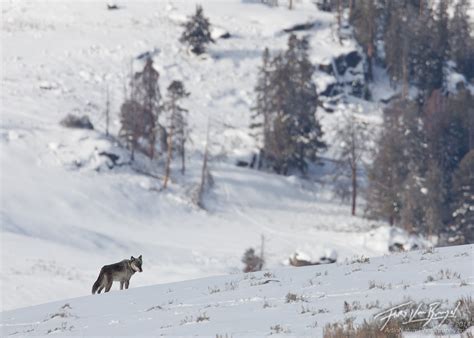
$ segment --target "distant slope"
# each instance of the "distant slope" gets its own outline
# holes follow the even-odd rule
[[[289,36],[281,31],[299,23],[316,22],[314,28],[301,34],[309,34],[313,62],[329,62],[331,58],[356,48],[355,42],[347,40],[342,46],[334,36],[334,17],[329,13],[319,11],[311,1],[296,2],[294,11],[235,0],[223,1],[201,1],[205,13],[218,31],[228,31],[232,36],[211,46],[205,59],[190,55],[178,41],[183,20],[195,10],[195,2],[151,2],[119,1],[120,10],[108,11],[105,2],[10,1],[2,3],[2,49],[0,147],[1,182],[0,221],[2,256],[0,279],[2,294],[1,309],[9,309],[87,294],[101,266],[134,255],[143,254],[147,273],[136,277],[132,285],[146,285],[235,272],[243,269],[240,259],[245,249],[259,246],[261,233],[265,236],[266,267],[275,268],[283,265],[288,256],[299,250],[317,260],[325,249],[337,250],[340,260],[358,253],[370,256],[387,253],[387,241],[375,246],[369,229],[382,225],[362,218],[349,216],[350,208],[333,197],[330,179],[331,167],[324,167],[318,183],[235,167],[235,159],[249,154],[256,146],[248,131],[257,72],[263,47],[268,46],[274,52],[284,49]],[[130,71],[144,65],[135,57],[147,51],[157,51],[154,60],[159,71],[162,94],[173,79],[182,79],[192,96],[183,105],[190,110],[191,140],[189,146],[188,171],[184,177],[173,169],[169,190],[160,192],[161,181],[138,173],[126,166],[109,171],[99,151],[111,151],[127,162],[129,154],[104,136],[105,124],[104,112],[106,86],[111,90],[112,135],[116,135],[119,127],[118,113]],[[211,170],[216,183],[206,198],[207,212],[193,205],[190,193],[198,182],[208,117],[211,122]],[[93,131],[70,130],[59,126],[58,122],[68,113],[89,115],[97,130]],[[320,113],[327,140],[330,145],[345,105],[333,114]],[[360,115],[375,125],[380,121],[380,110],[376,103],[360,102],[364,109]],[[161,176],[162,159],[152,163],[142,157],[138,163]],[[317,72],[315,81],[322,84],[328,75]],[[334,147],[323,155],[330,158]]]
[[[302,268],[288,268],[248,274],[238,274],[222,277],[213,277],[183,282],[138,288],[66,300],[2,313],[0,324],[2,335],[41,335],[50,334],[92,336],[92,335],[179,336],[197,335],[211,337],[217,334],[235,337],[248,336],[261,337],[277,332],[276,326],[280,326],[282,333],[294,336],[321,336],[325,324],[353,317],[356,323],[361,323],[363,319],[372,320],[374,315],[392,306],[404,303],[410,300],[427,304],[437,301],[443,301],[442,309],[454,309],[456,300],[473,294],[474,272],[472,265],[474,245],[435,249],[434,252],[420,251],[375,258],[366,261],[362,258],[331,265]],[[344,309],[344,302],[352,307]]]

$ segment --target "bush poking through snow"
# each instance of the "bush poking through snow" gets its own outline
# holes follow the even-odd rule
[[[369,281],[369,289],[379,288],[380,289],[384,290],[386,289],[386,285],[383,283],[377,283],[373,280],[370,280],[372,281]]]
[[[268,271],[266,272],[262,275],[266,278],[273,278],[276,276],[271,272]]]
[[[192,323],[193,321],[193,317],[191,316],[187,316],[180,321],[180,325],[185,325],[189,323]]]
[[[267,308],[273,307],[272,306],[268,301],[267,299],[264,299],[263,307],[264,309]]]
[[[376,308],[380,309],[380,304],[379,300],[374,301],[376,302],[371,302],[366,304],[365,307],[365,308],[370,310],[371,309]]]
[[[258,256],[255,254],[255,250],[252,248],[250,248],[245,251],[242,261],[245,265],[244,270],[243,270],[245,273],[252,272],[260,271],[262,269],[264,262],[263,258]]]
[[[433,246],[427,248],[423,251],[422,255],[430,254],[434,254],[435,252],[435,250]]]
[[[445,269],[440,269],[442,270],[438,271],[437,275],[434,277],[430,275],[426,277],[425,283],[433,282],[439,280],[447,280],[456,279],[460,280],[461,279],[461,275],[457,272],[452,271],[448,269],[444,270]]]
[[[370,259],[369,258],[362,255],[363,256],[357,257],[357,256],[352,259],[351,264],[359,263],[362,264],[366,263],[370,263]]]
[[[291,331],[287,328],[284,327],[279,324],[275,325],[270,327],[271,333],[272,334],[287,333],[291,333]]]
[[[212,287],[214,288],[208,287],[209,293],[210,294],[212,294],[217,293],[221,291],[217,286]]]
[[[458,315],[453,319],[448,320],[447,324],[451,326],[458,332],[463,332],[474,325],[474,302],[471,296],[467,296],[459,299],[456,303],[456,305],[459,303]],[[473,337],[468,335],[467,335],[467,337]]]
[[[362,308],[362,307],[359,301],[354,301],[351,303],[346,302],[348,301],[344,301],[344,313],[347,313],[353,311],[361,310]]]
[[[286,298],[286,303],[289,303],[303,301],[303,302],[307,300],[301,295],[298,295],[290,292],[286,295],[285,300]]]
[[[185,318],[181,320],[180,325],[184,325],[195,322],[197,323],[210,320],[210,317],[204,312],[203,314],[199,313],[195,321],[193,317],[194,316],[185,316]]]
[[[399,337],[403,327],[400,326],[400,322],[393,320],[392,319],[382,331],[379,324],[375,322],[370,322],[364,321],[360,326],[355,326],[352,319],[348,318],[344,324],[339,322],[326,325],[323,330],[323,338],[345,338],[349,337],[354,338],[364,338],[368,337],[375,338]]]
[[[60,125],[67,128],[86,129],[93,130],[94,128],[93,124],[90,121],[89,117],[86,114],[81,117],[70,114],[68,114],[65,118],[60,121]]]
[[[204,313],[198,315],[197,319],[196,317],[196,322],[210,321],[210,317],[204,312]]]

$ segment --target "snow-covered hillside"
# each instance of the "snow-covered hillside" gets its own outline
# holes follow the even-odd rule
[[[340,261],[356,254],[370,256],[386,254],[390,229],[370,230],[380,225],[359,217],[350,217],[350,208],[333,197],[329,177],[332,171],[329,165],[320,168],[321,174],[315,182],[294,177],[283,177],[235,166],[235,159],[248,155],[256,146],[248,131],[257,68],[260,64],[262,50],[266,45],[274,52],[284,48],[289,35],[281,31],[296,24],[314,22],[313,28],[303,33],[310,36],[312,61],[329,64],[332,58],[355,49],[357,44],[348,39],[341,46],[335,35],[333,15],[318,10],[311,1],[295,1],[295,9],[273,8],[245,1],[200,1],[216,32],[230,32],[231,39],[218,39],[205,58],[191,56],[178,41],[183,20],[195,10],[193,1],[118,1],[119,10],[109,11],[104,1],[2,1],[2,73],[0,142],[1,186],[0,220],[1,224],[1,309],[9,309],[88,294],[101,266],[135,255],[143,255],[146,272],[134,277],[132,286],[141,286],[237,272],[242,269],[241,257],[246,248],[259,246],[261,234],[265,236],[266,268],[279,268],[297,249],[317,260],[326,249],[338,251]],[[154,52],[154,64],[159,71],[162,93],[173,79],[182,80],[191,94],[184,105],[189,109],[192,129],[187,172],[185,176],[173,171],[169,190],[159,192],[162,182],[125,167],[108,170],[99,151],[112,151],[125,159],[129,155],[111,139],[104,137],[106,88],[111,92],[112,132],[115,136],[119,128],[118,111],[123,99],[123,89],[131,68],[138,69],[144,65],[135,57],[149,51]],[[192,204],[190,193],[198,181],[208,118],[211,126],[211,169],[215,182],[206,199],[206,212]],[[65,129],[58,122],[69,113],[89,115],[96,129],[92,131]],[[364,107],[357,116],[374,125],[380,122],[379,104],[353,100]],[[330,114],[320,111],[320,117],[329,144],[341,117],[339,113]],[[320,71],[315,79],[321,91],[331,78]],[[142,163],[159,175],[162,169],[142,158]],[[381,78],[374,93],[386,92]],[[334,149],[330,147],[324,157],[330,157]],[[231,276],[216,281],[233,281]]]
[[[427,305],[437,301],[442,302],[437,311],[455,310],[458,299],[472,295],[474,276],[472,265],[474,245],[397,254],[369,259],[359,257],[339,263],[323,266],[299,268],[283,268],[255,273],[206,278],[176,283],[137,288],[94,296],[81,297],[2,313],[1,323],[2,335],[45,335],[51,333],[63,335],[100,336],[132,335],[141,336],[174,336],[239,337],[244,336],[261,337],[277,333],[299,337],[304,336],[321,337],[326,323],[341,322],[346,318],[353,318],[355,324],[375,320],[373,316],[393,306],[413,301],[414,308],[423,302]],[[455,313],[456,318],[469,315],[464,308],[458,308]],[[449,333],[448,327],[442,327],[439,332]],[[386,320],[379,319],[375,322],[381,326]]]

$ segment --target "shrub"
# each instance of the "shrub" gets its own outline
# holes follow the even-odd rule
[[[255,254],[255,250],[252,248],[250,248],[245,251],[242,261],[245,265],[244,269],[243,271],[247,273],[248,272],[254,272],[259,271],[262,269],[264,262],[263,258],[260,257]]]
[[[87,115],[85,115],[81,117],[70,114],[68,114],[65,118],[60,121],[61,126],[69,128],[86,129],[92,130],[94,127],[89,118]]]

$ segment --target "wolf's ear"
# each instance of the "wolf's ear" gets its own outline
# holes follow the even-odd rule
[[[132,255],[130,260],[132,261],[136,260],[135,259]]]
[[[137,258],[140,260],[142,260],[142,255],[141,255]]]

